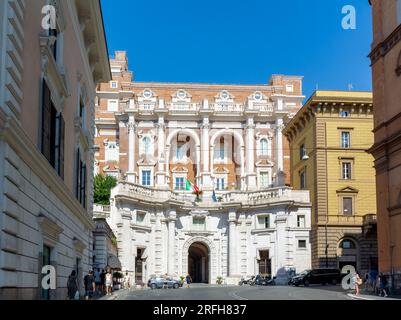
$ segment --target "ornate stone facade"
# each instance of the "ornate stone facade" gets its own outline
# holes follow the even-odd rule
[[[289,181],[289,152],[287,140],[281,134],[285,116],[291,117],[302,106],[302,77],[274,75],[266,85],[233,85],[178,83],[146,83],[133,81],[125,52],[118,52],[110,62],[114,80],[98,86],[96,107],[96,172],[117,176],[122,181],[113,192],[114,203],[111,210],[110,223],[118,238],[119,252],[123,268],[135,273],[137,282],[144,281],[153,273],[169,273],[178,276],[191,273],[197,282],[215,282],[219,275],[235,283],[241,276],[254,275],[260,271],[267,274],[294,267],[301,271],[309,266],[309,199],[307,193],[300,193],[284,188]],[[198,198],[187,188],[187,180],[198,186],[202,193]],[[297,213],[305,219],[301,228],[296,227]],[[298,249],[298,236],[302,247]]]

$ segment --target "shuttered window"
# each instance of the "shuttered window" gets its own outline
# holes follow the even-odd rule
[[[45,81],[43,81],[43,86],[42,99],[43,103],[42,108],[42,119],[41,142],[41,151],[51,165],[56,171],[60,177],[64,178],[64,156],[65,124],[62,114],[56,110],[52,102],[51,93]]]
[[[86,165],[81,159],[81,153],[79,149],[78,149],[76,153],[76,173],[75,171],[76,179],[75,194],[77,199],[84,208],[86,208],[86,194],[87,174]]]

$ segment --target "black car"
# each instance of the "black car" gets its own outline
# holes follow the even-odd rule
[[[343,276],[339,269],[314,269],[312,270],[307,270],[298,275],[294,276],[289,282],[290,285],[298,286],[301,285],[308,286],[311,284],[319,284],[323,285],[330,284],[335,285],[341,282]]]

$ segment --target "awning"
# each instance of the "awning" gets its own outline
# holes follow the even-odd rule
[[[111,268],[114,269],[121,269],[121,263],[119,259],[115,255],[111,254],[109,254],[108,257],[107,265]]]

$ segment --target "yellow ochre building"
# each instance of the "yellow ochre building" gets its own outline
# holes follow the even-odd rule
[[[291,159],[291,184],[296,189],[309,190],[312,204],[312,229],[311,234],[312,264],[313,268],[341,268],[346,265],[354,265],[363,275],[370,270],[377,270],[376,188],[373,158],[367,151],[373,145],[373,113],[372,94],[368,92],[334,91],[316,91],[294,117],[290,119],[283,133],[289,139]]]

